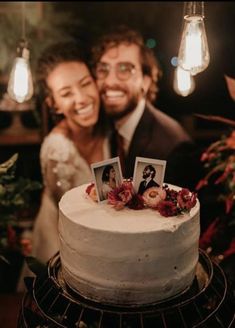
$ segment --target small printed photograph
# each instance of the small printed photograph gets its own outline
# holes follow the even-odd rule
[[[166,161],[141,157],[136,157],[134,172],[133,179],[133,185],[135,192],[136,192],[141,195],[148,189],[152,187],[162,187],[164,180],[165,171],[166,165]]]
[[[119,157],[115,157],[115,158],[92,164],[91,165],[92,172],[95,185],[98,199],[99,202],[103,202],[107,200],[108,194],[108,192],[112,190],[121,185],[123,180],[120,162]]]

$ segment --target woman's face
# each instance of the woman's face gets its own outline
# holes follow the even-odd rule
[[[46,81],[48,86],[51,91],[53,100],[53,105],[57,113],[62,113],[70,121],[80,126],[85,127],[93,126],[98,121],[99,107],[100,103],[98,90],[88,68],[83,62],[66,62],[58,64],[48,76]]]
[[[116,169],[112,168],[110,170],[110,177],[111,179],[115,178],[116,174],[115,170]]]

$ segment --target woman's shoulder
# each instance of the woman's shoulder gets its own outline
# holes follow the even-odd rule
[[[76,153],[76,149],[72,141],[65,134],[58,130],[53,129],[44,139],[41,148],[41,156],[45,157],[45,156],[50,159],[58,161],[64,161],[68,160],[69,156],[74,153]]]
[[[60,145],[71,143],[71,140],[65,135],[57,131],[51,131],[44,139],[42,143],[42,148],[45,147],[55,148],[60,147]]]

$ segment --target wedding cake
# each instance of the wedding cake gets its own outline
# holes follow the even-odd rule
[[[94,301],[122,305],[135,304],[141,305],[160,301],[174,296],[190,287],[194,278],[199,255],[198,250],[198,244],[200,228],[199,223],[199,212],[200,206],[199,201],[195,198],[195,204],[189,211],[177,215],[164,217],[156,209],[146,208],[135,210],[127,207],[117,210],[111,205],[107,203],[98,203],[91,199],[86,192],[87,184],[72,189],[64,194],[59,203],[59,231],[62,274],[67,285],[78,292],[84,297]],[[179,187],[168,185],[173,190],[180,191]]]

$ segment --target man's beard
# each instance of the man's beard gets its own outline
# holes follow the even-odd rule
[[[150,175],[150,173],[145,173],[144,171],[143,175],[143,179],[147,179]]]
[[[130,113],[134,111],[138,104],[138,100],[137,96],[133,96],[128,102],[125,107],[123,107],[121,111],[116,112],[115,110],[116,106],[114,105],[108,105],[106,106],[103,100],[101,100],[103,107],[104,108],[106,113],[110,118],[114,120],[118,120],[124,117]]]

